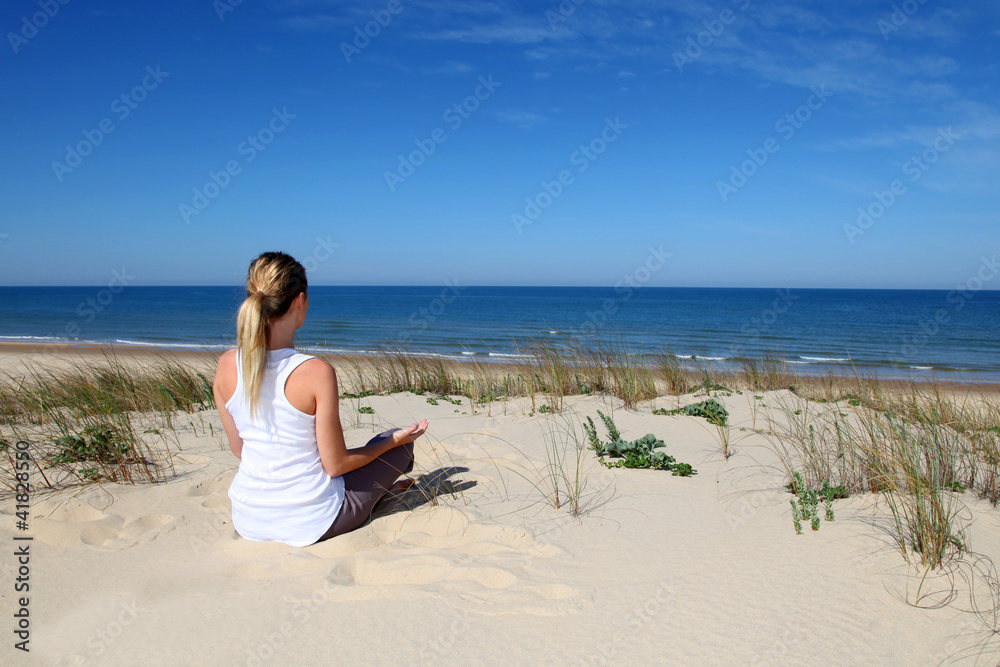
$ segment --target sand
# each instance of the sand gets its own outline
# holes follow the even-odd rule
[[[751,393],[717,397],[730,410],[733,456],[724,461],[716,429],[701,418],[651,415],[650,407],[672,407],[699,399],[662,397],[631,412],[609,397],[569,397],[562,414],[532,414],[528,398],[476,408],[404,393],[346,401],[342,411],[348,446],[359,445],[381,430],[427,417],[430,431],[417,442],[417,490],[381,505],[371,523],[350,534],[305,549],[243,540],[232,530],[227,490],[239,464],[227,446],[214,410],[178,419],[173,457],[176,474],[166,484],[94,486],[36,498],[31,508],[31,654],[14,650],[10,630],[0,652],[2,664],[274,664],[431,664],[900,665],[997,664],[999,653],[968,654],[988,638],[978,617],[967,611],[974,600],[986,600],[981,582],[970,585],[961,574],[974,571],[970,562],[929,578],[922,591],[952,591],[954,598],[939,608],[929,608],[940,596],[913,605],[921,571],[908,567],[883,530],[886,510],[868,496],[836,501],[836,521],[796,536],[783,479],[765,437],[752,431]],[[547,445],[563,446],[570,430],[599,409],[612,414],[626,438],[654,433],[667,442],[667,452],[698,469],[695,477],[679,478],[662,471],[604,469],[588,451],[584,458],[580,517],[546,502],[544,475]],[[966,493],[972,550],[994,560],[1000,559],[1000,512]],[[16,564],[10,548],[0,561],[5,583],[0,596],[9,628],[16,598],[11,583]],[[13,501],[4,501],[3,540],[13,545]],[[0,368],[11,370],[26,356],[8,349],[0,357]],[[801,400],[783,391],[765,393],[765,404]],[[375,415],[357,414],[359,404],[373,407]]]

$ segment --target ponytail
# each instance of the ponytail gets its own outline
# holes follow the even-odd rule
[[[263,314],[264,296],[259,292],[253,292],[244,301],[237,314],[237,344],[240,354],[245,393],[249,400],[250,415],[252,419],[259,408],[260,387],[266,364],[266,353],[269,334],[266,319]]]
[[[251,420],[259,410],[260,390],[266,367],[268,345],[270,337],[269,321],[285,314],[298,294],[307,292],[307,285],[304,267],[288,254],[277,252],[266,252],[251,262],[247,277],[247,297],[241,305],[237,315],[237,346],[240,357],[244,392],[249,402]]]

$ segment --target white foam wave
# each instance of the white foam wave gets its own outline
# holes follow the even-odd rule
[[[51,336],[0,336],[0,340],[15,341],[68,341],[69,339]]]

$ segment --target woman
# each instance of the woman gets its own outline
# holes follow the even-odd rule
[[[347,450],[339,417],[339,392],[335,370],[328,362],[294,351],[294,335],[306,318],[309,305],[305,269],[288,254],[267,251],[250,263],[247,280],[247,296],[237,314],[237,347],[220,356],[213,387],[216,402],[232,451],[242,462],[229,490],[234,528],[246,539],[262,541],[276,540],[300,548],[353,530],[365,523],[377,501],[388,492],[408,488],[409,480],[393,487],[395,480],[413,468],[413,441],[427,430],[426,420],[379,434],[363,447]]]

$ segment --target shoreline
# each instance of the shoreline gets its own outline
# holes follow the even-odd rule
[[[0,369],[9,373],[17,362],[39,362],[50,360],[58,363],[74,360],[89,362],[110,359],[145,361],[171,360],[192,365],[214,367],[223,350],[202,350],[127,344],[83,343],[68,344],[41,342],[0,341]],[[979,393],[1000,393],[1000,380],[961,380],[950,377],[912,378],[885,377],[848,366],[839,372],[835,370],[806,374],[793,365],[786,365],[781,374],[800,386],[823,386],[825,382],[856,383],[860,380],[872,381],[888,389],[903,389],[911,385],[940,388],[950,391],[969,391]],[[414,352],[412,357],[430,362],[439,362],[451,371],[472,373],[478,365],[486,365],[498,371],[518,372],[530,365],[526,361],[502,360],[488,360],[484,358],[457,358],[423,355]],[[299,346],[299,351],[326,359],[339,370],[359,369],[371,370],[381,358],[370,354],[340,354],[311,349],[307,346]],[[741,369],[721,369],[714,367],[713,375],[739,379],[742,373]],[[684,369],[692,385],[701,377],[701,369]],[[655,375],[660,372],[655,368],[650,368]],[[337,374],[346,377],[346,371]]]
[[[818,357],[804,356],[785,358],[775,355],[775,350],[745,356],[752,358],[774,357],[775,361],[789,368],[802,369],[804,375],[823,375],[839,369],[856,368],[867,371],[890,371],[903,374],[889,379],[926,379],[918,375],[905,373],[915,371],[928,371],[958,376],[964,374],[995,374],[995,378],[985,382],[1000,383],[1000,371],[952,366],[914,365],[894,366],[882,360],[868,361],[844,357]],[[51,337],[0,336],[0,348],[7,345],[81,349],[98,348],[122,348],[183,353],[212,353],[219,354],[235,345],[235,341],[228,343],[185,343],[121,340],[62,340]],[[461,350],[457,352],[444,352],[410,349],[409,354],[415,357],[461,362],[476,361],[490,363],[513,363],[531,358],[529,353],[514,351],[499,352],[490,350]],[[384,346],[377,349],[350,349],[324,346],[300,341],[296,349],[308,354],[341,357],[373,357],[396,351],[402,345],[391,340],[374,344]],[[698,354],[678,354],[671,352],[681,362],[693,367],[688,370],[699,370],[706,365],[714,367],[721,372],[727,371],[726,365],[736,369],[741,357],[734,356],[713,356]],[[544,336],[529,336],[523,339],[529,347],[538,343],[559,345],[567,339],[548,339]],[[548,331],[549,335],[568,335],[560,331]],[[648,356],[636,351],[632,356]],[[570,335],[573,343],[579,342]]]

